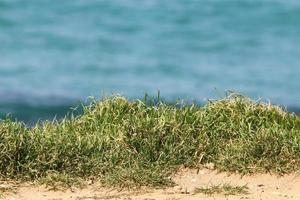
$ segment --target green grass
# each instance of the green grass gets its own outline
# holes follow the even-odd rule
[[[208,195],[218,194],[231,195],[235,195],[248,194],[248,188],[246,185],[240,186],[234,186],[227,183],[225,184],[214,185],[207,187],[202,187],[196,188],[194,192],[197,193],[202,193]]]
[[[86,179],[93,175],[104,184],[111,186],[162,186],[173,185],[167,177],[177,170],[179,166],[196,167],[206,163],[214,163],[218,170],[237,171],[242,173],[261,172],[289,173],[300,169],[300,117],[294,114],[288,113],[278,107],[260,102],[256,102],[238,95],[232,95],[224,99],[216,101],[211,101],[202,107],[194,105],[170,105],[159,103],[150,105],[138,100],[134,101],[129,101],[123,97],[117,96],[91,102],[89,106],[84,106],[84,113],[79,116],[66,118],[59,122],[41,122],[32,127],[27,127],[22,123],[7,119],[0,122],[0,179],[33,180],[46,180],[53,183],[60,182],[72,185],[76,179]]]

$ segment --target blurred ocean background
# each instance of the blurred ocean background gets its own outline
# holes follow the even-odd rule
[[[207,98],[217,98],[228,90],[235,90],[254,98],[264,97],[293,111],[300,111],[300,1],[296,0],[95,0],[0,0],[0,118],[10,113],[15,117],[30,123],[39,119],[51,119],[55,116],[64,116],[70,107],[92,95],[97,96],[119,93],[129,98],[143,98],[145,92],[155,95],[160,89],[162,97],[174,102],[177,98],[203,100]]]

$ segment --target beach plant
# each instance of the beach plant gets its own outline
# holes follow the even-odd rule
[[[238,186],[232,185],[228,183],[223,183],[225,184],[211,185],[210,185],[206,187],[199,187],[194,190],[194,193],[202,193],[208,195],[220,194],[229,195],[243,195],[249,194],[247,185]]]
[[[23,123],[14,121],[9,118],[0,121],[0,179],[33,180],[44,180],[48,183],[62,182],[71,186],[76,180],[88,179],[94,177],[105,185],[110,186],[146,186],[159,187],[173,184],[169,176],[181,167],[199,168],[208,163],[213,163],[218,170],[244,173],[265,172],[271,172],[280,174],[294,172],[300,170],[300,117],[277,106],[260,101],[255,101],[239,95],[231,95],[223,99],[212,101],[203,106],[191,103],[167,104],[157,100],[150,104],[146,101],[136,100],[130,101],[121,96],[115,96],[104,98],[100,100],[91,100],[89,104],[83,106],[83,113],[78,116],[69,116],[59,121],[43,121],[30,128]]]

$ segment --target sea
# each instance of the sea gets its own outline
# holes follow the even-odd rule
[[[261,98],[284,107],[293,112],[300,112],[300,0],[294,0],[0,0],[0,119],[10,116],[26,123],[33,123],[40,120],[50,120],[62,117],[75,107],[93,96],[97,98],[114,95],[122,95],[130,99],[143,98],[145,94],[154,96],[159,92],[161,97],[171,102],[180,99],[195,100],[203,103],[208,99],[222,98],[230,91],[237,92],[255,99]]]

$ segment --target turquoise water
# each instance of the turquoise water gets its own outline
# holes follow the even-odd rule
[[[235,90],[255,98],[264,97],[272,100],[272,102],[296,109],[300,107],[300,1],[294,0],[127,0],[0,0],[0,112],[2,116],[9,113],[25,121],[50,118],[56,114],[60,116],[66,112],[68,107],[90,95],[100,96],[104,94],[120,93],[130,98],[143,97],[145,91],[154,95],[159,89],[165,99],[174,100],[178,98],[193,99],[215,98],[227,90]]]

